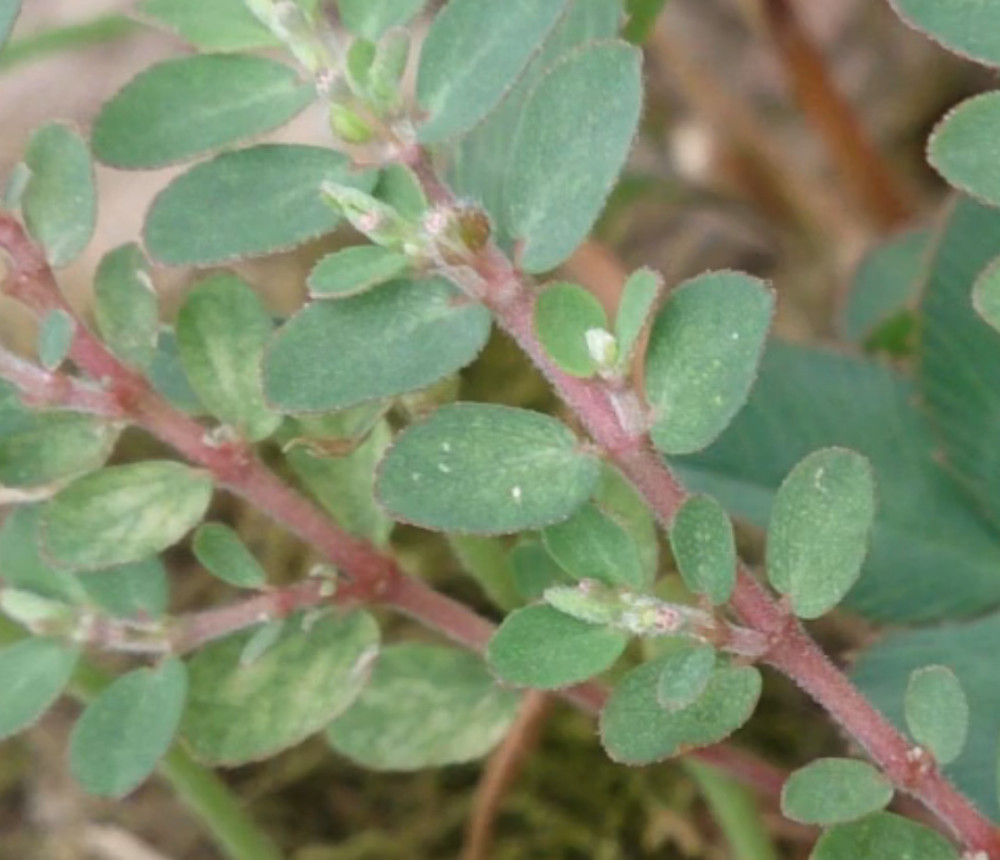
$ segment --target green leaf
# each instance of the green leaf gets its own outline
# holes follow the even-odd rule
[[[335,229],[342,217],[321,199],[320,189],[324,182],[335,182],[370,191],[376,177],[372,171],[353,173],[345,155],[326,148],[288,144],[263,144],[236,151],[224,153],[185,172],[156,197],[147,215],[144,231],[146,246],[153,258],[170,265],[214,265],[243,257],[263,255],[287,249]]]
[[[565,585],[571,581],[564,571],[545,549],[541,541],[530,539],[521,542],[509,553],[515,587],[520,596],[526,601],[539,600],[547,588],[558,585]]]
[[[241,656],[253,633],[248,631],[214,642],[203,649],[189,662],[190,684],[189,703],[180,732],[199,759],[209,764],[234,765],[267,758],[319,731],[353,703],[367,682],[370,666],[378,650],[379,630],[371,616],[362,611],[339,617],[323,617],[308,625],[301,622],[287,625],[282,639],[249,664],[241,664]]]
[[[192,388],[180,360],[179,350],[174,330],[161,326],[157,343],[157,349],[148,371],[149,378],[153,388],[177,408],[192,415],[206,414],[207,411]]]
[[[326,735],[335,750],[361,765],[376,770],[407,771],[472,761],[483,756],[501,740],[515,718],[520,701],[518,693],[498,687],[477,656],[451,648],[420,644],[400,644],[384,649],[376,663],[369,683],[354,704],[331,724]]]
[[[78,579],[71,573],[53,568],[42,557],[39,550],[38,527],[42,505],[17,505],[9,511],[0,527],[0,568],[5,586],[15,589],[30,592],[46,598],[74,603],[84,600],[86,595]]]
[[[149,368],[154,359],[159,332],[159,315],[157,295],[149,275],[148,263],[140,247],[135,243],[128,243],[110,251],[101,259],[95,278],[95,315],[97,326],[103,340],[117,357],[134,368],[142,370]]]
[[[422,48],[417,80],[417,101],[429,115],[419,130],[419,139],[425,143],[439,142],[469,130],[495,107],[552,28],[567,5],[567,0],[452,0],[435,18]]]
[[[138,7],[139,12],[170,28],[197,47],[206,51],[238,51],[277,46],[280,42],[257,19],[248,9],[243,0],[142,0]]]
[[[333,410],[426,387],[472,362],[486,343],[491,325],[490,313],[483,306],[457,299],[456,290],[445,280],[437,279],[421,281],[398,280],[371,291],[337,301],[316,301],[306,307],[280,329],[265,356],[263,371],[265,392],[275,408],[288,412]]]
[[[610,585],[623,585],[642,590],[652,583],[651,571],[644,567],[637,544],[623,527],[593,503],[587,503],[579,508],[568,520],[545,528],[542,533],[544,544],[549,553],[574,580],[594,579]]]
[[[456,534],[447,536],[449,545],[462,567],[477,583],[492,603],[504,610],[510,610],[521,605],[523,601],[515,585],[515,575],[510,556],[504,543],[499,539]]]
[[[967,738],[969,722],[969,705],[960,682],[955,674],[945,666],[930,666],[915,671],[910,675],[904,702],[905,717],[911,735],[920,745],[929,749],[939,763],[947,764],[955,760],[961,753]]]
[[[774,296],[764,282],[741,273],[725,271],[710,273],[691,279],[674,290],[653,324],[646,359],[646,395],[656,414],[651,436],[655,445],[666,454],[686,454],[705,448],[725,429],[746,401],[754,381],[773,312]]]
[[[68,412],[46,412],[30,410],[22,405],[19,393],[8,383],[0,380],[0,486],[27,488],[45,486],[100,467],[107,458],[117,435],[117,428],[94,417]]]
[[[267,585],[267,575],[259,563],[236,533],[226,525],[219,523],[207,523],[200,526],[195,533],[192,544],[193,552],[200,563],[210,572],[221,580],[239,588],[260,589]]]
[[[187,688],[187,669],[178,658],[169,658],[157,667],[136,669],[118,678],[89,704],[72,731],[69,749],[70,768],[74,777],[88,793],[120,799],[144,782],[171,745],[183,712]]]
[[[605,331],[608,327],[607,317],[601,304],[593,294],[583,288],[571,283],[559,283],[546,288],[538,295],[534,310],[534,326],[540,342],[548,355],[557,366],[565,372],[578,377],[590,377],[599,369],[588,343],[588,332],[592,330]]]
[[[925,272],[931,236],[928,230],[910,230],[899,234],[876,246],[864,256],[855,273],[846,302],[841,310],[839,327],[845,337],[852,342],[864,343],[869,350],[872,340],[884,326],[916,300],[921,276]]]
[[[276,429],[281,419],[266,403],[261,380],[260,363],[273,329],[272,320],[263,304],[247,283],[235,275],[224,273],[205,279],[189,293],[179,312],[176,325],[176,336],[181,361],[192,386],[200,399],[220,421],[233,427],[247,440],[256,441],[267,437]]]
[[[29,141],[24,160],[32,175],[21,197],[21,206],[28,232],[44,249],[47,261],[54,267],[61,267],[70,263],[82,253],[92,237],[96,220],[97,206],[93,172],[88,148],[81,136],[69,126],[57,123],[51,123],[36,130]]]
[[[942,835],[909,819],[889,813],[879,812],[852,823],[835,826],[821,836],[810,856],[810,860],[885,860],[889,858],[910,858],[922,860],[959,860],[958,853]]]
[[[815,452],[798,463],[779,488],[774,501],[767,539],[767,575],[773,587],[789,597],[795,614],[803,618],[818,618],[838,604],[860,575],[875,514],[875,485],[871,466],[863,456],[848,450],[831,448]]]
[[[167,573],[161,560],[157,556],[140,561],[103,569],[78,573],[76,577],[92,602],[105,612],[115,617],[126,618],[142,617],[159,618],[166,612],[169,598]]]
[[[377,496],[391,517],[432,529],[483,534],[502,534],[537,528],[566,519],[591,495],[599,476],[599,465],[593,456],[582,451],[573,433],[556,419],[538,413],[495,405],[463,403],[445,406],[401,434],[382,462],[376,486]]]
[[[746,408],[714,446],[696,457],[678,458],[672,462],[686,486],[720,499],[733,516],[763,528],[768,522],[775,492],[797,461],[821,446],[842,446],[858,451],[872,462],[878,481],[879,503],[863,574],[844,602],[853,610],[882,621],[911,622],[981,613],[1000,602],[1000,549],[994,532],[936,459],[937,446],[917,405],[915,387],[888,366],[847,355],[772,342],[763,360],[761,376]],[[942,588],[941,571],[948,571],[948,588]]]
[[[660,706],[669,711],[678,711],[694,703],[704,692],[712,676],[716,666],[716,652],[710,645],[698,645],[694,647],[682,649],[665,656],[662,660],[660,673],[657,684],[656,697]]]
[[[78,659],[78,650],[56,639],[32,637],[0,649],[0,687],[4,692],[3,704],[0,708],[0,740],[8,738],[33,724],[51,707],[69,680]]]
[[[981,318],[995,330],[1000,331],[1000,258],[997,258],[979,275],[974,283],[972,297],[974,308]]]
[[[379,0],[375,3],[370,0],[336,0],[344,26],[353,33],[371,41],[377,41],[389,28],[406,25],[423,7],[425,0]]]
[[[5,44],[11,32],[21,10],[21,0],[0,0],[0,49]]]
[[[628,14],[628,20],[623,31],[623,37],[634,44],[641,45],[649,38],[655,27],[657,19],[667,0],[626,0],[626,10]]]
[[[783,786],[781,796],[781,810],[786,817],[804,824],[830,825],[852,821],[884,808],[892,800],[893,790],[891,782],[869,763],[858,760],[835,758],[820,758],[792,773]]]
[[[618,344],[620,362],[624,367],[629,362],[643,332],[649,324],[663,289],[663,277],[658,273],[646,268],[635,271],[628,279],[624,285],[615,320],[615,334]]]
[[[643,572],[643,582],[653,583],[659,569],[659,538],[656,520],[650,511],[645,500],[617,469],[605,464],[594,499],[599,508],[624,529],[637,550]]]
[[[991,92],[971,98],[950,111],[934,131],[928,144],[928,156],[931,164],[952,185],[994,205],[1000,205],[1000,169],[997,165],[997,158],[1000,153],[997,141],[1000,130],[1000,92]]]
[[[401,276],[411,265],[407,256],[376,245],[366,245],[349,248],[329,254],[321,259],[309,274],[307,284],[311,295],[315,298],[349,296],[365,291],[377,285]]]
[[[609,756],[616,762],[634,765],[648,764],[688,751],[693,747],[706,746],[722,740],[738,729],[752,714],[760,695],[761,677],[756,668],[750,666],[718,668],[712,676],[703,694],[686,708],[668,712],[658,702],[657,693],[666,658],[662,657],[645,663],[629,672],[619,681],[601,714],[600,727],[602,742]]]
[[[516,610],[507,616],[488,644],[486,658],[491,670],[504,681],[517,686],[541,689],[559,689],[582,682],[610,668],[622,654],[629,638],[623,633],[575,619],[547,605],[535,605]]]
[[[391,431],[386,421],[378,421],[365,440],[352,451],[342,456],[326,456],[318,449],[313,449],[306,445],[295,445],[285,453],[290,466],[315,499],[324,507],[343,528],[380,546],[387,545],[393,524],[377,504],[374,497],[375,469],[391,442]]]
[[[975,313],[970,296],[975,280],[1000,252],[1000,211],[960,198],[941,230],[920,310],[921,346],[917,378],[921,397],[939,439],[946,467],[955,474],[996,526],[1000,521],[1000,446],[994,444],[993,435],[1000,410],[1000,392],[996,385],[995,367],[1000,366],[1000,337]]]
[[[405,219],[411,221],[419,221],[430,206],[419,179],[410,167],[397,163],[392,163],[382,169],[373,192],[375,197],[392,207]]]
[[[505,186],[507,220],[514,238],[523,242],[519,263],[529,273],[546,272],[565,260],[588,234],[626,160],[638,124],[642,100],[641,57],[639,50],[618,41],[582,48],[553,67],[530,93],[509,146],[511,163],[518,165],[508,173]]]
[[[677,567],[687,587],[693,592],[706,595],[714,605],[721,605],[729,600],[736,583],[737,559],[734,534],[730,518],[716,500],[707,495],[696,495],[689,498],[677,512],[671,525],[669,538]]]
[[[39,359],[39,363],[47,370],[54,371],[65,361],[71,348],[76,329],[76,325],[71,315],[62,309],[57,308],[48,312],[42,320],[39,333],[37,346]]]
[[[42,541],[47,556],[60,566],[77,569],[92,569],[142,560],[163,550],[180,540],[204,515],[212,495],[213,485],[210,476],[179,463],[164,461],[149,461],[141,463],[107,468],[77,479],[50,501],[43,514]]]
[[[942,2],[938,0],[891,0],[891,4],[899,15],[910,24],[922,30],[950,50],[963,56],[990,65],[1000,65],[1000,33],[995,26],[1000,9],[1000,0],[981,0],[953,2]]]
[[[287,123],[315,98],[315,85],[302,82],[294,70],[284,64],[257,56],[212,54],[172,58],[146,69],[104,104],[95,121],[91,137],[96,157],[106,164],[123,169],[152,169],[185,160],[263,133]]]

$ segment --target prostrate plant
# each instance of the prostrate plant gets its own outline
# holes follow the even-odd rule
[[[905,692],[907,739],[828,661],[797,620],[822,617],[845,599],[879,617],[912,621],[978,611],[1000,602],[995,539],[930,457],[931,437],[910,404],[906,382],[875,364],[777,344],[764,356],[761,387],[746,410],[774,310],[768,285],[741,272],[709,272],[665,293],[656,274],[643,269],[629,278],[614,320],[578,285],[531,281],[562,263],[588,235],[627,159],[643,105],[641,52],[620,38],[621,0],[452,0],[434,17],[417,61],[415,92],[404,89],[415,0],[339,0],[341,31],[310,0],[144,0],[139,9],[210,53],[167,60],[142,73],[101,109],[88,144],[67,125],[40,128],[8,184],[0,240],[10,262],[5,291],[39,316],[38,362],[0,351],[0,485],[11,510],[0,533],[1,608],[27,635],[0,652],[0,737],[31,726],[62,692],[84,647],[155,657],[117,679],[85,709],[70,739],[70,769],[88,791],[121,797],[143,782],[174,743],[211,765],[259,761],[322,731],[334,749],[369,768],[407,770],[477,759],[512,726],[524,688],[554,691],[600,717],[601,740],[613,760],[639,766],[690,752],[774,792],[782,777],[722,742],[753,715],[767,664],[793,678],[847,730],[871,760],[821,759],[792,774],[780,794],[789,818],[826,827],[813,858],[958,857],[942,835],[884,810],[897,790],[917,797],[975,860],[1000,857],[1000,832],[940,771],[961,753],[977,700],[944,665],[918,669]],[[279,326],[242,277],[221,270],[198,279],[171,328],[162,324],[144,250],[132,243],[107,252],[96,273],[93,329],[61,297],[53,271],[76,259],[92,236],[96,206],[89,151],[110,167],[148,170],[207,155],[164,188],[144,218],[144,249],[156,263],[204,268],[293,248],[348,222],[371,242],[324,256],[306,279],[311,301]],[[589,440],[550,415],[490,403],[446,403],[394,433],[409,413],[394,406],[474,362],[496,322],[518,342],[580,421]],[[391,556],[394,521],[442,532],[505,617],[499,628],[404,572]],[[237,494],[310,544],[327,562],[281,588],[230,528],[203,521],[215,488]],[[194,530],[193,551],[208,572],[248,595],[230,605],[168,617],[163,552]],[[371,606],[394,608],[487,657],[485,662],[453,647],[401,641],[382,646]],[[243,142],[279,126],[316,102],[328,113],[335,146]],[[738,560],[728,512],[768,525],[767,588]],[[141,426],[185,458],[105,466],[122,427]],[[868,430],[869,416],[821,421],[838,386],[897,418],[898,439]],[[968,535],[953,553],[954,579],[922,606],[929,568],[939,577],[942,520]],[[657,524],[667,532],[687,597],[659,579]],[[589,680],[618,664],[632,641],[640,640],[611,692]],[[246,52],[282,44],[297,67]],[[926,559],[901,536],[900,521],[928,543]],[[996,279],[983,276],[977,306],[990,308]],[[633,32],[648,26],[648,4],[636,4]],[[933,516],[918,507],[918,488],[935,498]],[[688,495],[665,458],[703,494]],[[962,770],[955,774],[981,803],[983,794]],[[942,131],[938,164],[955,155]],[[903,585],[918,590],[912,604],[895,597]]]

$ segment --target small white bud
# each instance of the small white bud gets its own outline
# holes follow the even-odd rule
[[[614,335],[602,328],[591,328],[586,331],[585,336],[589,355],[602,370],[612,368],[617,360],[618,354],[618,345]]]

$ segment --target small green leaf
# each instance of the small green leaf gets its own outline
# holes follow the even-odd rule
[[[118,358],[137,369],[147,369],[153,361],[159,333],[159,315],[157,295],[149,275],[148,263],[140,247],[135,243],[128,243],[110,251],[101,260],[95,278],[95,316],[98,330],[106,344]]]
[[[737,556],[731,520],[720,504],[711,496],[698,495],[690,497],[677,512],[670,528],[670,543],[678,569],[687,587],[693,592],[706,595],[714,605],[721,605],[729,600],[736,583]]]
[[[519,263],[529,274],[547,271],[565,260],[590,232],[627,158],[638,123],[642,103],[641,52],[623,42],[609,42],[586,47],[572,53],[548,71],[528,97],[510,145],[511,168],[505,182],[506,216],[514,239],[522,241]],[[510,0],[499,0],[506,10]]]
[[[713,674],[716,664],[716,652],[710,645],[700,645],[683,649],[662,657],[660,675],[657,683],[656,698],[660,706],[669,711],[676,711],[687,707],[695,702],[704,692]]]
[[[150,381],[154,389],[161,394],[176,408],[193,415],[207,414],[207,411],[192,388],[180,360],[179,350],[174,330],[161,326],[157,342],[157,349],[148,371]]]
[[[838,825],[823,833],[810,856],[810,860],[887,860],[893,858],[920,860],[959,860],[959,855],[944,836],[909,819],[889,813],[879,812],[848,824]]]
[[[183,712],[187,688],[187,669],[179,659],[169,658],[158,667],[136,669],[118,678],[90,703],[75,726],[70,738],[69,755],[71,772],[83,788],[91,794],[119,798],[128,794],[144,782],[171,745]]]
[[[507,616],[487,646],[486,659],[492,671],[505,682],[518,686],[540,689],[558,689],[582,682],[610,668],[622,654],[629,638],[623,633],[575,619],[547,605],[535,605],[516,610]]]
[[[608,755],[616,762],[634,765],[649,764],[687,751],[691,748],[713,744],[726,738],[747,721],[756,706],[761,690],[761,674],[752,666],[719,668],[714,672],[703,694],[691,704],[677,711],[666,711],[656,698],[666,658],[662,657],[643,664],[627,673],[617,684],[600,717],[601,738]]]
[[[70,350],[76,330],[76,325],[71,315],[62,309],[57,308],[48,312],[42,320],[39,333],[37,346],[40,365],[51,371],[58,369],[66,359]]]
[[[574,376],[590,377],[599,369],[588,345],[587,332],[593,330],[607,330],[608,322],[603,307],[594,295],[583,288],[571,283],[560,283],[548,287],[541,292],[537,299],[534,311],[534,326],[539,339],[547,354],[560,369]]]
[[[315,85],[303,82],[289,66],[265,58],[240,54],[228,55],[213,54],[168,59],[144,71],[104,104],[94,123],[92,139],[95,155],[104,163],[123,169],[151,169],[195,157],[283,125],[307,106],[315,96]]]
[[[260,362],[273,330],[271,318],[258,297],[244,281],[235,275],[223,273],[204,280],[189,293],[179,312],[176,325],[176,335],[180,358],[192,386],[200,399],[222,422],[235,428],[246,440],[255,441],[268,437],[282,420],[266,403],[261,380]]]
[[[231,528],[220,523],[207,523],[200,526],[195,533],[192,544],[193,552],[198,560],[207,570],[220,579],[239,588],[259,589],[267,585],[267,577],[265,571],[240,538]]]
[[[400,276],[409,268],[410,262],[407,256],[376,245],[367,245],[349,248],[329,254],[321,259],[309,274],[307,283],[311,296],[319,298],[353,295]]]
[[[373,193],[375,197],[392,207],[404,218],[411,221],[419,221],[430,206],[419,179],[410,168],[398,163],[393,163],[386,166],[381,172]]]
[[[605,463],[597,490],[594,496],[595,503],[627,532],[639,555],[644,582],[652,583],[659,569],[660,548],[657,524],[644,499],[619,471]]]
[[[541,541],[530,539],[519,543],[510,553],[510,563],[512,568],[513,580],[517,591],[526,602],[540,599],[545,591],[551,586],[564,585],[571,581],[564,571],[548,553]]]
[[[864,761],[838,758],[820,758],[792,773],[783,786],[781,796],[781,810],[786,817],[804,824],[830,825],[849,822],[882,809],[892,800],[893,786],[876,768]]]
[[[45,713],[58,697],[69,680],[78,659],[78,650],[58,640],[48,638],[32,637],[0,649],[0,689],[4,690],[3,703],[0,707],[0,740],[8,738],[33,724]]]
[[[448,536],[449,546],[463,568],[475,580],[486,595],[496,606],[508,611],[521,605],[522,601],[515,585],[515,576],[510,556],[503,541],[499,539],[456,534]]]
[[[66,266],[81,254],[91,239],[96,221],[97,206],[93,172],[88,148],[81,136],[69,126],[52,122],[36,130],[29,141],[24,160],[32,175],[22,195],[21,204],[26,226],[30,234],[44,249],[47,261],[54,267]]]
[[[138,617],[161,618],[167,610],[169,595],[167,572],[158,556],[140,561],[103,569],[77,573],[76,577],[90,600],[106,613],[119,618],[133,618]]]
[[[243,257],[263,255],[286,249],[333,230],[342,217],[323,201],[320,190],[324,182],[345,183],[368,191],[376,180],[373,171],[353,173],[347,157],[327,148],[288,144],[263,144],[222,154],[187,171],[171,183],[155,199],[147,215],[144,230],[146,246],[153,258],[169,265],[214,265]]]
[[[178,463],[166,461],[149,461],[141,463],[107,468],[77,479],[50,501],[43,514],[42,541],[46,553],[57,565],[77,569],[92,569],[141,560],[158,553],[181,539],[204,515],[212,495],[213,483],[206,474]]]
[[[6,382],[0,381],[0,485],[25,488],[45,486],[100,467],[109,455],[118,431],[114,426],[91,416],[68,412],[46,412],[31,410],[24,407],[16,390]]]
[[[950,50],[962,56],[990,65],[1000,65],[1000,33],[996,26],[1000,9],[1000,0],[952,0],[946,3],[939,0],[891,0],[891,4],[905,21],[925,32]]]
[[[651,436],[656,446],[666,454],[692,453],[707,446],[723,431],[746,401],[756,373],[770,323],[774,302],[772,293],[765,283],[742,273],[725,271],[710,273],[691,279],[674,290],[653,324],[646,359],[646,394],[656,416]]]
[[[968,733],[969,721],[969,705],[960,682],[955,674],[946,666],[931,666],[912,672],[906,691],[904,707],[906,720],[910,733],[916,742],[930,751],[939,763],[947,764],[955,760],[963,750]]]
[[[429,114],[419,131],[419,139],[425,143],[439,142],[469,130],[495,107],[513,84],[533,53],[552,28],[567,5],[568,0],[451,0],[435,18],[422,49],[417,81],[417,100]]]
[[[22,3],[21,0],[0,0],[0,49],[5,44],[11,32],[20,12]]]
[[[836,606],[858,578],[866,553],[875,513],[875,485],[871,465],[862,455],[844,449],[827,448],[807,456],[788,475],[775,496],[767,538],[767,573],[772,586],[791,599],[793,611],[801,618],[817,618]]]
[[[334,749],[361,765],[376,770],[407,771],[472,761],[483,756],[501,740],[515,718],[521,695],[499,687],[477,656],[451,648],[421,644],[401,644],[386,648],[378,658],[369,683],[354,704],[331,724],[326,734]]]
[[[370,0],[336,0],[344,26],[353,33],[371,41],[377,41],[389,28],[406,25],[418,13],[426,0],[379,0],[375,3]]]
[[[591,495],[599,476],[599,464],[593,456],[582,451],[573,433],[556,419],[538,413],[495,405],[463,403],[445,406],[401,434],[382,462],[376,488],[378,498],[392,517],[431,529],[484,534],[504,534],[540,527],[566,519]]]
[[[353,703],[366,684],[379,639],[378,627],[370,615],[360,611],[341,617],[323,617],[306,626],[301,619],[288,624],[281,639],[249,664],[240,661],[253,632],[249,631],[222,639],[205,647],[190,662],[190,693],[181,733],[199,759],[209,764],[234,765],[262,759],[294,745],[323,728]]]
[[[139,12],[170,28],[201,50],[226,52],[257,49],[277,46],[279,42],[265,26],[261,24],[249,10],[243,0],[142,0],[138,6]]]
[[[931,164],[952,185],[994,205],[1000,205],[1000,169],[997,156],[1000,151],[997,143],[1000,132],[1000,92],[991,92],[968,99],[950,112],[933,132],[928,147],[928,156]]]
[[[624,366],[628,363],[643,332],[649,324],[663,289],[663,278],[659,273],[643,268],[633,273],[625,283],[615,319],[615,334],[620,354],[619,360]]]
[[[0,528],[0,568],[5,586],[36,594],[42,597],[72,603],[79,603],[87,596],[77,577],[66,571],[55,569],[44,560],[40,553],[38,532],[40,515],[43,506],[38,504],[30,505],[25,504],[13,507],[6,516]]]
[[[641,589],[651,584],[650,570],[644,568],[637,544],[623,527],[592,502],[581,506],[568,520],[543,529],[542,536],[546,549],[559,565],[575,580],[592,579],[611,585],[623,585]]]
[[[458,299],[456,291],[446,280],[435,279],[423,281],[397,280],[361,294],[336,301],[314,301],[279,329],[265,357],[263,371],[266,395],[275,408],[288,412],[330,411],[426,387],[473,361],[488,340],[492,317],[484,306]]]
[[[1000,332],[1000,257],[991,263],[978,277],[973,286],[972,298],[974,307],[981,318],[996,330]]]

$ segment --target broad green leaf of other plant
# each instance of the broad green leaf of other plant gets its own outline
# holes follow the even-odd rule
[[[385,648],[377,660],[369,682],[353,705],[330,725],[326,736],[335,750],[363,766],[377,770],[407,771],[472,761],[485,755],[503,738],[515,718],[521,697],[517,692],[499,687],[478,656],[451,648],[409,642]]]
[[[7,738],[30,726],[44,714],[55,701],[69,680],[78,659],[78,649],[56,639],[39,637],[31,637],[0,649],[0,687],[4,692],[3,706],[0,710],[0,740]]]
[[[760,280],[738,272],[721,271],[702,275],[683,283],[673,291],[653,324],[646,356],[646,393],[655,415],[652,437],[654,444],[665,454],[686,454],[705,448],[722,432],[745,403],[753,383],[773,313],[774,300],[771,290]]]
[[[137,7],[140,14],[151,18],[176,32],[201,50],[225,52],[257,49],[277,46],[279,41],[249,10],[243,0],[142,0]]]
[[[781,790],[781,812],[790,819],[804,824],[827,825],[849,822],[884,808],[892,800],[893,788],[889,780],[870,764],[859,760],[836,758],[821,758],[792,773]]]
[[[263,759],[294,745],[321,730],[353,703],[366,684],[379,641],[379,629],[371,616],[361,611],[340,617],[326,616],[306,624],[300,616],[287,625],[280,640],[249,664],[240,660],[253,631],[234,635],[206,646],[189,663],[190,680],[189,703],[180,732],[198,758],[208,764],[235,765]]]
[[[137,788],[151,773],[172,742],[183,712],[187,688],[187,669],[178,658],[169,658],[157,667],[134,670],[118,678],[89,704],[71,733],[69,749],[70,770],[81,786],[91,794],[119,798]]]
[[[1000,10],[1000,0],[895,0],[891,0],[891,4],[899,15],[911,25],[920,29],[952,51],[966,57],[991,65],[1000,65],[1000,29],[996,27]]]
[[[375,493],[389,514],[399,520],[432,529],[488,535],[510,533],[537,528],[567,519],[592,494],[599,477],[599,462],[581,449],[578,440],[566,426],[548,415],[497,405],[462,403],[441,407],[423,422],[413,425],[401,434],[381,464]]]
[[[105,104],[95,120],[91,137],[96,158],[111,166],[126,169],[150,169],[189,159],[286,124],[315,98],[315,85],[303,82],[292,68],[278,62],[255,56],[214,54],[172,58],[143,71]]]
[[[104,342],[119,359],[137,369],[147,369],[155,356],[159,330],[159,315],[157,295],[149,276],[149,265],[138,244],[128,243],[108,252],[101,260],[95,278],[95,316],[98,329]]]
[[[886,860],[890,858],[912,858],[916,860],[959,860],[959,855],[944,836],[909,819],[889,813],[879,812],[852,823],[835,826],[821,836],[810,856],[810,860]]]
[[[990,92],[967,100],[951,111],[934,131],[929,142],[928,155],[931,163],[951,185],[993,205],[1000,205],[1000,167],[998,163],[1000,127],[1000,92]]]
[[[16,21],[21,9],[21,0],[0,0],[0,50],[6,42]]]
[[[932,753],[937,762],[947,765],[961,754],[966,741],[969,723],[969,704],[963,689],[956,675],[947,666],[929,666],[917,670],[910,674],[904,702],[904,711],[908,728],[913,738]]]

